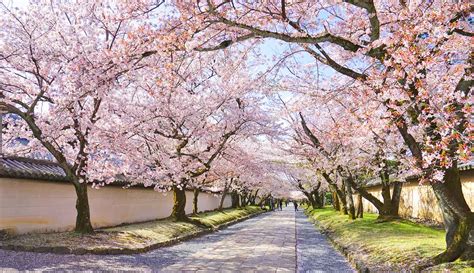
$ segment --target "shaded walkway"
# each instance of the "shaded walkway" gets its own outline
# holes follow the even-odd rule
[[[297,239],[297,264],[298,272],[355,272],[349,265],[345,257],[344,257],[330,245],[325,236],[316,230],[313,224],[311,223],[303,212],[300,211],[296,213]]]
[[[41,271],[64,271],[68,270],[81,271],[127,271],[158,272],[199,271],[203,270],[209,272],[221,271],[268,272],[295,272],[297,268],[299,272],[311,269],[322,270],[328,272],[343,272],[351,269],[344,262],[342,257],[329,246],[322,235],[318,233],[306,219],[302,212],[294,213],[293,207],[289,206],[283,210],[265,214],[234,225],[224,230],[175,245],[154,250],[144,254],[107,256],[91,255],[65,255],[38,253],[18,252],[0,250],[0,271],[36,270]],[[297,242],[298,237],[298,252],[295,247]]]

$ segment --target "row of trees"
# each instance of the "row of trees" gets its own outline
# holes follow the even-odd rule
[[[388,173],[393,161],[397,167],[413,170],[431,185],[439,203],[445,221],[447,250],[434,259],[435,263],[455,260],[461,256],[473,258],[474,215],[462,194],[458,165],[470,159],[472,148],[472,125],[469,121],[472,111],[472,49],[470,45],[472,34],[472,6],[466,1],[404,1],[378,2],[370,0],[358,1],[273,1],[248,4],[243,2],[210,0],[179,5],[180,10],[198,31],[202,50],[217,50],[241,43],[251,46],[265,39],[275,39],[289,48],[279,58],[289,72],[283,76],[281,86],[285,89],[305,94],[314,100],[299,103],[300,118],[299,143],[311,147],[300,152],[321,174],[331,187],[336,187],[335,176],[342,177],[347,193],[358,188],[355,184],[363,172],[373,172],[381,177],[384,183],[389,180]],[[364,197],[371,201],[384,214],[392,214],[391,203],[396,203],[397,194],[391,197],[385,189],[383,202],[365,193]],[[297,54],[304,54],[313,58],[314,62],[305,63],[293,56]],[[353,216],[353,201],[346,197],[346,207]],[[335,188],[340,200],[344,202],[341,188]],[[360,165],[360,157],[368,159],[365,165]]]
[[[324,186],[333,192],[344,211],[354,218],[355,210],[351,192],[356,192],[371,202],[384,218],[396,217],[401,185],[390,181],[393,174],[411,172],[433,188],[445,220],[447,249],[433,260],[437,263],[473,256],[474,216],[462,193],[458,165],[472,158],[472,46],[472,8],[467,1],[379,1],[366,0],[286,1],[173,1],[169,2],[143,0],[130,2],[87,1],[80,4],[53,2],[33,3],[27,12],[2,5],[0,56],[0,87],[2,91],[1,109],[20,117],[24,122],[10,131],[30,135],[30,145],[47,150],[71,178],[78,194],[78,231],[91,231],[86,194],[86,182],[112,181],[117,173],[157,188],[173,188],[176,201],[172,216],[184,220],[183,191],[188,186],[198,187],[214,180],[227,192],[236,181],[248,197],[258,192],[262,197],[281,188],[289,191],[288,180],[292,187],[311,191]],[[255,145],[262,144],[261,135],[270,135],[298,167],[312,170],[306,174],[291,167],[285,167],[285,180],[275,170],[275,160],[260,157]],[[360,183],[370,177],[380,177],[383,188],[383,199],[377,199],[364,190]],[[272,44],[280,49],[269,53]],[[319,202],[312,192],[314,206]],[[313,180],[301,183],[309,175]]]
[[[270,181],[265,179],[261,161],[245,147],[252,139],[275,130],[262,108],[264,98],[261,93],[266,81],[265,74],[250,74],[250,63],[244,51],[235,58],[230,58],[226,52],[213,52],[205,53],[186,49],[186,40],[189,35],[177,28],[173,17],[162,12],[167,8],[162,1],[138,1],[133,3],[88,1],[79,3],[47,2],[36,1],[30,3],[27,9],[19,9],[0,3],[1,15],[0,70],[1,110],[6,113],[6,145],[10,153],[39,154],[55,160],[63,169],[75,188],[77,196],[77,214],[75,231],[83,233],[93,232],[87,193],[89,182],[98,187],[119,179],[154,187],[160,191],[173,190],[174,204],[171,217],[178,221],[190,221],[185,213],[186,189],[195,188],[194,208],[196,212],[199,188],[216,188],[223,190],[223,197],[231,191],[239,204],[255,203],[256,194],[269,194],[263,189]],[[239,202],[235,194],[241,194],[243,201]]]

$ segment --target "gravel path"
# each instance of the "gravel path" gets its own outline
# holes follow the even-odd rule
[[[330,272],[342,272],[351,270],[343,259],[324,239],[305,218],[301,212],[295,214],[290,206],[282,211],[264,214],[229,227],[223,230],[175,245],[154,250],[144,254],[128,255],[65,255],[8,251],[0,250],[0,271],[4,272],[27,271],[130,271],[152,272],[203,271],[211,272],[220,271],[229,272],[234,271],[257,272],[295,272],[298,264],[298,272],[315,269]],[[298,240],[298,251],[294,250]]]

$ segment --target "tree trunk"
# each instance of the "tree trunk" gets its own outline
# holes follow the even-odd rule
[[[256,205],[256,200],[259,190],[258,188],[255,193],[252,197],[250,204],[252,205]]]
[[[312,204],[313,208],[322,208],[321,203],[320,197],[318,192],[312,191],[314,192],[310,193],[310,196],[312,196],[313,203]]]
[[[244,207],[248,205],[250,197],[250,193],[245,193],[242,198],[242,207]]]
[[[328,184],[330,189],[334,192],[336,192],[340,206],[340,210],[343,214],[347,215],[348,214],[347,207],[346,198],[344,190],[342,190],[338,188],[336,183],[332,181],[332,180],[328,174],[324,172],[322,174]]]
[[[268,198],[268,194],[267,196],[262,196],[258,204],[259,207],[262,207],[266,202]]]
[[[397,182],[393,183],[394,192],[395,196],[391,196],[391,184],[389,181],[389,175],[388,171],[385,167],[380,173],[380,176],[382,184],[382,193],[383,203],[381,208],[377,208],[379,211],[379,219],[388,220],[399,218],[398,212],[399,210],[399,205],[401,190],[401,183]]]
[[[174,221],[187,221],[189,220],[185,212],[186,199],[185,188],[180,188],[176,186],[173,186],[173,200],[174,202],[172,210],[171,217]]]
[[[443,183],[431,184],[443,215],[446,234],[446,241],[447,247],[445,251],[434,258],[435,264],[454,261],[459,258],[466,260],[470,260],[474,259],[474,214],[470,209],[463,195],[459,172],[457,166],[453,166],[452,168],[446,171]]]
[[[336,192],[334,191],[332,191],[332,198],[333,206],[336,211],[340,211],[341,210],[339,200]]]
[[[345,215],[349,214],[348,213],[347,208],[347,204],[345,194],[342,190],[338,189],[336,185],[329,185],[336,193],[337,198],[339,206],[339,211],[340,211]]]
[[[223,190],[219,205],[219,209],[218,207],[219,210],[223,210],[223,206],[225,199],[227,195],[228,190],[227,188],[223,188],[225,189]]]
[[[245,194],[240,194],[242,195],[239,195],[240,202],[239,204],[239,208],[242,207],[246,206],[245,205]]]
[[[363,210],[364,212],[363,205],[363,200],[361,195],[359,194],[357,195],[358,199],[357,213],[356,217],[359,218],[363,218]]]
[[[348,214],[347,205],[345,197],[341,198],[338,194],[338,198],[340,205],[340,212],[345,215],[347,215]]]
[[[348,184],[347,180],[344,184],[346,199],[347,206],[348,210],[349,218],[353,220],[356,218],[355,212],[355,208],[352,195],[352,189],[349,182]]]
[[[75,232],[85,234],[89,233],[93,233],[93,229],[91,224],[90,215],[90,211],[88,199],[87,188],[87,183],[85,182],[81,183],[74,181],[74,185],[77,197],[76,202],[76,207],[77,215],[76,219]],[[74,179],[77,180],[79,179]]]
[[[388,179],[388,174],[385,178],[384,175],[381,175],[382,182],[381,187],[382,185],[381,193],[383,201],[382,211],[381,209],[380,214],[381,215],[390,215],[392,210],[391,205],[391,198],[390,185]]]
[[[198,197],[200,192],[199,189],[195,188],[193,191],[193,214],[197,214],[198,212]]]
[[[353,177],[349,177],[346,182],[360,195],[373,204],[376,209],[377,209],[379,214],[378,219],[383,221],[392,220],[398,218],[399,205],[402,187],[402,183],[398,182],[393,183],[393,194],[390,198],[390,184],[388,184],[388,181],[382,182],[382,190],[383,202],[363,188],[359,186],[353,181]]]
[[[238,208],[240,204],[239,196],[237,192],[233,191],[235,192],[232,192],[231,197],[232,204],[232,208]]]
[[[317,205],[314,199],[314,198],[313,194],[306,191],[302,191],[304,195],[308,198],[309,204],[313,207],[311,208],[316,209],[317,207]]]
[[[391,203],[391,212],[395,217],[399,217],[399,209],[401,196],[402,186],[403,184],[400,182],[394,182],[393,184],[392,182],[393,188]]]

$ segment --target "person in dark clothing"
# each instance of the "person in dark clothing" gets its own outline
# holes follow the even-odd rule
[[[283,202],[280,198],[278,202],[279,210],[282,211],[282,208]]]
[[[297,201],[293,200],[293,203],[295,211],[298,211],[298,205]]]

